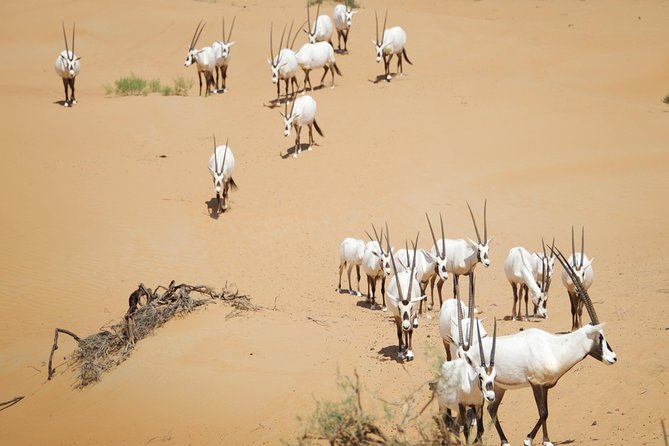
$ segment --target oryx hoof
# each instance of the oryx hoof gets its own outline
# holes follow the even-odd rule
[[[409,349],[406,353],[406,361],[413,361],[414,359],[414,355],[412,351],[410,350]]]
[[[386,80],[389,81],[391,80],[392,76],[389,74],[386,75]]]
[[[382,306],[382,310],[383,312],[387,312],[387,307],[386,306]]]
[[[433,306],[430,304],[427,305],[427,310],[430,311],[433,309]]]
[[[376,306],[373,302],[370,306],[371,311],[372,310],[375,310],[376,308]]]
[[[70,105],[68,101],[65,101],[63,105],[65,106],[63,107],[70,107]]]
[[[419,319],[420,318],[416,317],[413,322],[413,328],[416,329],[418,328],[419,324]]]
[[[309,145],[307,149],[307,151],[312,151],[312,145]]]
[[[77,104],[77,101],[73,99],[71,102],[71,104]]]
[[[549,441],[544,441],[543,444],[545,446],[553,446],[553,443]]]
[[[404,356],[405,357],[403,352],[398,352],[397,359],[400,360],[404,360]]]
[[[523,445],[526,446],[532,446],[532,439],[528,438],[527,438],[523,441]]]
[[[291,156],[293,156],[293,158],[297,158],[298,154],[297,156],[297,153],[295,153]]]
[[[359,292],[351,290],[349,290],[349,294],[353,295],[354,296],[361,296],[361,294]]]

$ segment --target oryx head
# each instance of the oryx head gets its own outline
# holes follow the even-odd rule
[[[309,43],[313,44],[316,43],[316,34],[317,30],[318,20],[320,9],[320,1],[317,7],[316,19],[312,26],[310,18],[310,9],[307,3],[307,15],[308,31],[304,29],[303,30],[308,36]]]
[[[271,24],[270,29],[270,53],[271,59],[267,59],[268,64],[270,65],[272,72],[272,83],[277,84],[279,80],[279,69],[281,61],[281,54],[286,26],[284,25],[280,42],[279,48],[279,52],[275,58],[273,47],[273,24]],[[291,25],[288,37],[288,42],[290,39],[290,34],[292,30],[293,24],[291,21]]]
[[[537,309],[536,315],[547,319],[547,310],[546,306],[547,298],[547,281],[546,276],[547,270],[545,261],[542,257],[541,279],[539,283],[538,292],[534,287],[529,287],[528,291],[532,302],[536,307]],[[532,266],[526,263],[525,256],[521,254],[520,256],[523,266],[533,277],[533,270]]]
[[[384,251],[382,241],[384,233],[383,232],[383,227],[381,228],[380,235],[377,231],[373,223],[372,226],[375,236],[373,239],[367,232],[367,234],[371,241],[376,241],[380,252],[372,251],[372,254],[378,258],[380,263],[381,270],[384,278],[392,274],[391,263],[391,254],[395,248],[391,246],[389,251]],[[387,223],[386,226],[387,229]]]
[[[473,373],[477,375],[479,388],[483,396],[489,403],[495,401],[494,383],[496,376],[496,372],[494,366],[494,362],[496,343],[496,317],[494,321],[493,338],[490,356],[490,363],[486,364],[479,326],[480,322],[474,318],[475,309],[475,276],[472,275],[469,285],[469,315],[468,336],[465,341],[463,334],[462,323],[463,316],[462,311],[462,305],[458,294],[457,299],[458,329],[459,342],[458,355],[466,360],[467,364],[471,367]],[[469,355],[469,351],[473,344],[473,327],[476,326],[480,364],[474,362]]]
[[[431,233],[433,239],[436,256],[429,255],[435,263],[435,269],[437,273],[442,280],[448,280],[448,275],[446,267],[447,260],[446,257],[445,236],[442,216],[440,213],[441,236],[442,236],[440,245],[437,241],[429,217],[426,212],[426,218],[427,218]]]
[[[573,269],[576,274],[581,282],[582,284],[585,280],[585,274],[587,269],[591,267],[595,258],[586,260],[586,256],[584,250],[584,227],[582,227],[582,237],[581,250],[579,253],[575,252],[574,233],[574,229],[572,225],[572,257]]]
[[[574,268],[568,262],[559,249],[555,248],[553,252],[555,253],[558,260],[573,282],[575,286],[575,291],[577,295],[583,302],[591,320],[591,323],[579,329],[584,332],[590,344],[588,354],[598,360],[608,365],[611,365],[617,362],[617,356],[605,338],[603,328],[605,323],[600,323],[595,311],[594,306],[588,294]]]
[[[486,267],[490,266],[489,251],[489,244],[492,240],[492,238],[488,239],[487,234],[487,200],[484,201],[484,236],[482,240],[472,211],[468,201],[467,204],[474,226],[477,237],[478,242],[474,242],[474,241],[470,239],[470,243],[476,247],[477,251],[477,261],[481,263]]]
[[[287,137],[290,135],[292,126],[293,126],[294,120],[300,116],[300,113],[294,114],[294,109],[296,100],[293,100],[291,107],[290,113],[288,113],[288,100],[284,104],[284,112],[279,112],[283,118],[284,122],[284,136]]]
[[[213,147],[214,155],[214,171],[213,175],[214,186],[219,210],[221,207],[221,194],[223,193],[224,181],[225,181],[224,174],[226,159],[228,151],[228,147],[229,137],[226,141],[223,157],[219,165],[219,162],[215,137],[215,134],[213,138],[214,148]]]
[[[345,23],[347,27],[347,28],[351,28],[352,24],[353,15],[357,14],[358,11],[354,11],[349,5],[346,5],[345,14]]]
[[[387,9],[384,18],[383,29],[382,27],[381,35],[379,35],[378,18],[376,11],[375,10],[376,32],[376,40],[372,40],[373,45],[375,46],[376,54],[376,61],[377,63],[381,61],[384,51],[388,44],[384,44],[383,41],[386,27],[387,19]]]
[[[230,48],[237,42],[231,41],[231,37],[235,22],[236,16],[233,19],[231,27],[227,38],[226,40],[225,25],[225,19],[223,16],[222,23],[222,40],[215,41],[221,46],[221,52],[220,57],[223,59],[228,59],[230,52]]]
[[[202,24],[202,21],[200,21],[197,26],[189,46],[187,56],[184,65],[187,67],[191,65],[196,62],[196,57],[199,52],[195,47],[203,29],[206,24]]]
[[[63,63],[70,78],[74,78],[77,73],[77,65],[81,57],[76,57],[74,52],[75,48],[75,30],[76,24],[73,23],[72,42],[72,47],[71,52],[68,47],[68,43],[64,26],[64,22],[62,25],[64,40],[66,50],[64,55],[61,53],[60,57]]]
[[[415,321],[417,314],[415,310],[415,305],[426,297],[420,295],[414,296],[413,283],[417,281],[415,275],[415,265],[417,249],[418,233],[415,242],[412,242],[413,254],[413,258],[409,276],[409,282],[406,296],[402,291],[401,285],[398,274],[397,267],[389,242],[388,235],[388,231],[386,228],[386,245],[391,258],[391,262],[397,287],[398,297],[398,309],[401,322],[401,327],[403,331],[411,331],[416,326]]]

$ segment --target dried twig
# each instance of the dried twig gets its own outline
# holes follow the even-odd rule
[[[55,330],[54,339],[48,363],[48,380],[52,380],[51,379],[54,373],[52,366],[52,361],[54,353],[58,348],[58,339],[59,333],[67,334],[75,339],[79,343],[81,343],[81,339],[77,335],[70,331],[64,329],[56,328]]]
[[[0,404],[0,411],[4,410],[14,405],[23,399],[24,399],[24,396],[18,396],[8,401],[2,402]]]

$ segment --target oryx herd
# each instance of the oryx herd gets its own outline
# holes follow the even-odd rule
[[[309,3],[306,8],[307,20],[300,26],[307,36],[307,42],[297,51],[293,50],[299,30],[291,38],[294,22],[290,26],[287,37],[284,26],[276,56],[274,48],[273,24],[270,24],[270,57],[267,61],[271,68],[271,82],[277,86],[277,97],[270,105],[276,106],[281,104],[281,80],[285,83],[284,110],[281,114],[284,120],[284,136],[288,137],[293,127],[295,128],[296,140],[292,155],[296,159],[301,150],[300,135],[303,125],[309,128],[308,151],[314,146],[313,127],[321,136],[325,136],[315,119],[317,105],[313,97],[306,94],[307,90],[314,90],[310,77],[311,70],[324,69],[320,82],[321,87],[329,71],[331,75],[331,88],[335,88],[335,75],[342,75],[335,59],[335,53],[348,54],[347,45],[353,22],[353,16],[359,11],[353,10],[350,1],[334,6],[333,15],[320,14],[320,1],[317,7],[316,16],[312,22]],[[232,36],[236,18],[234,16],[226,34],[225,17],[221,23],[221,39],[213,42],[211,46],[197,47],[206,24],[201,20],[197,25],[189,43],[184,66],[196,65],[199,84],[199,95],[202,96],[203,76],[205,81],[205,95],[227,92],[227,78],[233,45]],[[384,75],[387,81],[391,80],[389,65],[394,54],[398,57],[398,75],[403,76],[402,57],[410,63],[406,53],[406,33],[400,26],[386,29],[388,11],[386,11],[380,40],[378,18],[375,11],[376,27],[376,39],[372,41],[376,51],[377,63],[383,58],[385,65]],[[80,58],[74,54],[75,24],[72,31],[72,47],[70,51],[63,23],[65,50],[60,53],[55,63],[55,70],[62,79],[65,91],[64,107],[70,107],[77,103],[75,96],[75,80],[80,70]],[[220,151],[224,156],[229,153],[230,165],[224,162],[219,173],[217,161],[212,158],[209,162],[209,169],[213,178],[217,200],[217,213],[228,209],[228,185],[236,186],[230,181],[234,164],[231,148],[225,146],[215,147],[215,154]],[[301,89],[297,75],[299,68],[304,72],[304,78]],[[338,46],[336,51],[331,37],[336,29]],[[293,102],[288,113],[288,102]],[[296,96],[300,90],[303,96]],[[341,48],[342,38],[345,44]]]
[[[361,267],[367,278],[367,300],[371,309],[375,309],[379,297],[376,292],[377,281],[381,282],[382,311],[390,307],[397,335],[398,347],[397,360],[401,362],[414,360],[412,337],[420,325],[419,320],[429,287],[432,305],[426,305],[429,312],[434,304],[434,284],[436,280],[440,306],[438,326],[446,357],[437,379],[431,386],[445,424],[456,437],[462,429],[468,445],[471,425],[476,424],[475,442],[480,443],[483,432],[483,407],[485,403],[503,446],[509,444],[496,413],[506,390],[532,387],[539,417],[524,441],[524,445],[530,446],[538,431],[542,427],[544,446],[552,446],[547,429],[548,407],[548,392],[566,372],[589,355],[608,365],[614,364],[618,358],[606,339],[588,292],[594,277],[592,261],[585,255],[582,229],[581,250],[576,252],[572,226],[572,254],[567,259],[555,244],[555,238],[549,248],[542,238],[542,251],[531,253],[523,247],[511,247],[504,265],[504,271],[513,291],[513,304],[511,316],[495,315],[491,338],[482,321],[477,318],[475,276],[476,267],[480,262],[486,268],[491,267],[487,219],[487,203],[484,204],[482,238],[471,208],[467,202],[477,239],[446,239],[441,214],[440,219],[441,238],[437,239],[430,218],[426,216],[433,244],[420,249],[418,234],[408,247],[396,250],[391,243],[387,222],[379,233],[373,224],[374,238],[366,232],[370,242],[348,237],[340,245],[339,287],[337,291],[363,297],[360,289]],[[570,299],[573,324],[568,334],[553,334],[538,328],[525,329],[513,335],[497,336],[498,319],[521,320],[521,301],[525,300],[525,321],[532,317],[541,320],[547,317],[548,290],[553,276],[556,258],[561,265],[563,281]],[[467,275],[469,288],[468,306],[461,301],[458,280],[459,275]],[[441,285],[450,277],[453,281],[453,298],[442,299]],[[580,316],[584,305],[590,318],[590,323],[582,327]],[[341,276],[347,267],[349,290],[341,289]],[[358,290],[352,290],[351,273],[354,266],[357,272]],[[528,303],[530,298],[535,309],[530,313]]]

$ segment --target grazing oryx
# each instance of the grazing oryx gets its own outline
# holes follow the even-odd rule
[[[429,217],[426,212],[426,217],[428,222],[434,245],[433,246],[433,252],[430,252],[430,257],[434,263],[434,271],[429,278],[430,282],[431,296],[431,302],[428,306],[428,310],[431,310],[434,306],[434,283],[437,278],[437,276],[442,284],[448,277],[448,273],[446,253],[445,242],[446,242],[442,217],[440,213],[441,236],[442,236],[440,245],[438,244]],[[440,309],[442,305],[442,298],[441,293],[439,293]],[[424,295],[427,283],[423,284]]]
[[[444,416],[446,425],[451,427],[455,434],[459,436],[459,425],[464,428],[465,444],[469,444],[469,423],[466,416],[467,407],[473,408],[477,418],[477,429],[476,442],[480,443],[484,431],[483,416],[483,405],[486,400],[489,404],[495,400],[494,384],[496,375],[494,366],[496,335],[496,318],[494,324],[492,346],[489,358],[489,364],[486,363],[482,347],[480,325],[474,322],[474,298],[472,285],[470,283],[470,293],[468,335],[466,343],[463,336],[463,324],[462,303],[457,299],[457,317],[458,335],[452,342],[458,345],[458,358],[444,362],[439,375],[436,391],[440,412]],[[480,364],[470,358],[469,350],[473,344],[473,328],[476,324]],[[454,427],[450,414],[451,409],[458,412],[458,422]]]
[[[214,69],[216,76],[214,93],[221,92],[225,93],[227,91],[226,86],[227,71],[230,58],[230,52],[231,48],[236,42],[230,40],[234,26],[236,17],[233,17],[233,19],[227,40],[225,34],[225,18],[222,19],[222,40],[213,42],[212,46],[215,56],[215,69]],[[219,71],[222,81],[222,85],[220,89],[218,88],[219,82]]]
[[[311,70],[323,68],[324,72],[319,84],[322,85],[329,69],[332,75],[332,81],[331,88],[335,87],[335,71],[338,76],[342,76],[335,60],[333,47],[328,42],[317,42],[315,43],[308,43],[302,46],[299,51],[295,54],[298,65],[302,68],[305,74],[304,88],[306,92],[308,83],[309,89],[313,89],[309,76]]]
[[[377,280],[380,280],[381,285],[382,307],[382,311],[387,311],[385,296],[385,278],[391,274],[390,262],[391,262],[390,254],[394,248],[392,248],[388,251],[384,251],[382,242],[383,232],[382,227],[380,237],[373,224],[372,226],[376,237],[375,241],[370,235],[370,241],[366,244],[363,256],[362,265],[362,269],[367,278],[368,290],[368,300],[370,303],[370,307],[373,311],[376,306],[375,296]]]
[[[584,252],[584,227],[582,227],[582,240],[580,253],[575,251],[574,242],[574,232],[572,226],[572,253],[567,262],[572,268],[579,279],[583,288],[587,291],[591,286],[594,280],[594,270],[591,265],[594,259],[589,259]],[[568,292],[571,304],[572,326],[572,332],[581,326],[581,320],[583,308],[583,301],[579,299],[576,290],[576,286],[567,271],[563,268],[562,277],[562,281]]]
[[[316,21],[312,24],[310,20],[310,13],[308,4],[307,6],[307,16],[308,30],[304,29],[303,31],[308,34],[309,43],[324,42],[328,42],[332,48],[333,46],[331,39],[334,30],[334,26],[330,17],[326,15],[319,15],[320,9],[320,2],[317,8]]]
[[[228,198],[229,188],[238,189],[232,175],[235,165],[235,159],[232,151],[228,145],[228,141],[223,146],[216,146],[216,141],[214,135],[214,154],[209,158],[208,167],[213,178],[217,202],[217,212],[225,212],[228,208]]]
[[[530,446],[539,428],[543,427],[543,446],[552,446],[547,431],[548,405],[548,391],[555,386],[560,378],[588,355],[608,365],[614,364],[618,357],[604,337],[604,324],[600,323],[591,300],[578,275],[559,250],[555,248],[557,258],[575,285],[576,295],[584,302],[592,323],[567,334],[555,335],[536,328],[528,329],[513,335],[498,337],[496,349],[496,370],[495,389],[496,399],[488,408],[503,446],[509,444],[501,426],[496,412],[507,390],[531,386],[539,414],[539,419],[524,441],[524,445]],[[491,349],[491,342],[487,339],[482,339],[483,349],[487,354]]]
[[[347,267],[347,271],[349,288],[349,293],[355,295],[360,295],[360,269],[363,259],[365,248],[365,241],[353,238],[345,238],[340,245],[339,285],[338,286],[338,291],[341,291],[341,278],[344,267]],[[357,293],[353,291],[351,284],[351,270],[355,265],[357,276]]]
[[[453,275],[453,297],[459,296],[459,275],[465,275],[472,276],[477,263],[482,263],[486,268],[490,265],[489,252],[489,244],[493,238],[487,239],[487,199],[484,203],[484,238],[481,239],[471,207],[467,204],[473,222],[477,237],[478,243],[471,240],[467,241],[460,239],[453,240],[449,239],[442,239],[437,241],[431,250],[431,254],[436,257],[438,255],[446,258],[446,265],[447,271]],[[444,281],[440,278],[437,283],[437,286],[440,302],[442,301],[441,289]]]
[[[314,144],[313,131],[312,127],[314,127],[320,136],[324,136],[315,119],[316,107],[316,102],[310,95],[305,95],[300,97],[293,101],[290,113],[288,115],[287,102],[285,104],[285,113],[281,113],[284,120],[284,136],[289,137],[292,127],[295,127],[296,135],[296,141],[293,156],[296,159],[301,149],[300,142],[301,126],[307,125],[309,129],[309,144],[307,150],[311,150]]]
[[[547,311],[548,294],[554,273],[555,259],[554,254],[552,254],[555,245],[555,241],[554,237],[551,247],[551,255],[547,256],[546,246],[542,237],[542,247],[543,253],[535,252],[531,257],[530,267],[531,267],[536,282],[540,287],[545,288],[546,297],[545,306]],[[534,307],[533,314],[537,314],[538,309],[536,305]],[[525,289],[525,293],[527,294],[528,289]],[[545,286],[541,284],[545,281]]]
[[[216,69],[216,55],[214,51],[211,47],[205,47],[197,50],[195,47],[203,29],[206,24],[202,25],[202,21],[200,21],[192,38],[184,65],[188,67],[195,63],[197,67],[199,84],[199,94],[202,95],[202,75],[205,75],[206,87],[206,95],[209,95],[214,82],[214,73]]]
[[[74,52],[75,38],[75,30],[76,24],[73,24],[72,41],[72,51],[69,50],[65,29],[62,23],[65,46],[65,50],[60,53],[55,62],[55,71],[62,79],[65,92],[65,100],[63,105],[66,107],[70,107],[77,103],[75,96],[75,79],[80,70],[80,57],[77,57]],[[68,94],[68,88],[71,89],[71,98]]]
[[[338,47],[337,51],[345,53],[348,53],[347,46],[347,42],[352,24],[353,15],[357,14],[358,11],[354,11],[350,7],[343,4],[337,4],[334,9],[333,16],[333,20],[338,36]],[[344,50],[341,49],[341,42],[342,36],[344,41]]]
[[[412,350],[412,339],[413,331],[417,326],[417,305],[425,296],[420,294],[420,286],[414,275],[415,270],[413,266],[409,272],[402,272],[398,270],[389,242],[388,235],[388,230],[386,227],[386,245],[391,257],[391,262],[393,267],[394,279],[390,281],[388,288],[388,304],[393,314],[396,326],[399,347],[398,348],[398,360],[412,361],[414,357]],[[414,255],[414,260],[411,264],[415,266],[415,253],[417,252],[416,245],[418,241],[418,234],[415,243],[413,243]]]
[[[412,65],[406,53],[406,33],[399,25],[386,30],[387,10],[384,19],[382,40],[380,39],[378,25],[378,17],[375,10],[376,26],[376,40],[372,40],[376,50],[376,58],[377,64],[383,58],[385,69],[385,74],[387,82],[391,80],[390,67],[390,63],[393,56],[397,55],[398,60],[397,67],[397,72],[401,77],[403,74],[402,57],[404,57],[408,63]]]
[[[292,44],[288,46],[293,26],[292,22],[288,35],[286,48],[281,48],[283,45],[283,39],[285,31],[285,25],[282,35],[279,47],[279,52],[277,56],[274,56],[273,45],[273,35],[272,24],[270,28],[270,51],[271,59],[266,60],[271,65],[272,75],[272,83],[277,84],[277,98],[276,102],[278,103],[280,99],[280,81],[285,80],[285,88],[286,102],[288,99],[288,88],[290,83],[292,90],[292,96],[295,97],[295,91],[300,88],[296,75],[299,67],[294,53],[292,49]],[[295,37],[297,37],[297,32]]]
[[[514,302],[513,300],[512,317],[513,320],[520,320],[523,291],[525,291],[525,307],[526,311],[525,320],[529,320],[528,299],[528,289],[533,303],[538,310],[538,315],[542,317],[547,317],[546,302],[546,289],[547,281],[545,275],[545,271],[542,267],[542,275],[539,287],[535,278],[534,272],[531,266],[532,260],[532,256],[524,247],[515,247],[510,250],[505,262],[504,270],[507,278],[512,287]],[[533,316],[537,316],[536,312]]]

